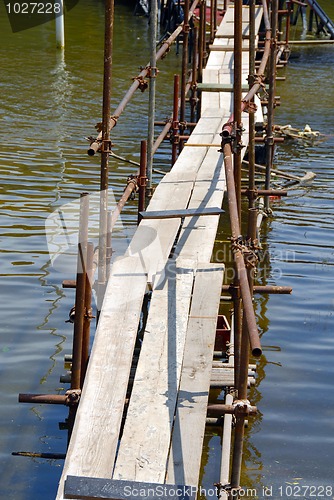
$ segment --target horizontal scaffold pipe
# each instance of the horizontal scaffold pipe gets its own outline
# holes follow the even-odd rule
[[[139,74],[134,80],[132,84],[110,119],[110,131],[116,126],[118,119],[131,99],[137,89],[144,84],[144,78],[148,76],[150,72],[150,62]],[[156,60],[158,61],[163,58],[169,50],[170,47],[181,33],[183,29],[183,21],[170,36],[168,39],[163,42],[156,55]],[[102,134],[100,133],[94,142],[92,142],[88,150],[88,155],[93,156],[101,147]],[[189,16],[188,20],[190,20],[200,0],[194,0],[194,1],[189,11]]]

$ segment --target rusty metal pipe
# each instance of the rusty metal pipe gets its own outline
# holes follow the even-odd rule
[[[276,84],[276,66],[277,44],[277,22],[278,18],[277,14],[278,8],[278,0],[272,0],[271,24],[272,28],[272,35],[270,55],[269,74],[269,87],[267,120],[266,139],[266,164],[265,187],[266,191],[270,189],[271,172],[274,154],[274,139],[273,135],[274,119],[275,98]],[[265,197],[265,209],[268,211],[270,207],[270,202],[269,197]]]
[[[211,418],[215,417],[219,417],[225,414],[233,415],[241,413],[245,415],[257,415],[257,406],[248,406],[237,408],[239,407],[235,405],[225,404],[209,404],[207,408],[207,417]]]
[[[203,71],[204,63],[204,48],[205,44],[206,32],[205,21],[206,23],[205,14],[205,1],[202,0],[200,4],[200,13],[199,30],[199,34],[198,45],[199,43],[198,52],[198,58],[199,56],[198,65],[198,79],[200,83],[202,80]]]
[[[191,108],[191,114],[190,118],[191,122],[195,122],[196,116],[196,108],[198,100],[197,97],[197,83],[198,61],[198,28],[194,27],[192,31],[193,35],[193,47],[192,68],[191,91],[191,96],[190,100]],[[189,124],[186,125],[189,127]]]
[[[178,74],[174,74],[174,82],[173,105],[172,128],[173,137],[172,146],[172,166],[176,162],[177,156],[178,143],[179,129],[179,83],[180,79]]]
[[[241,106],[241,110],[243,111],[248,108],[249,104],[251,101],[261,88],[265,79],[264,72],[268,62],[270,54],[271,42],[271,29],[269,20],[268,9],[267,5],[266,0],[262,0],[263,12],[263,16],[266,30],[265,35],[265,43],[263,56],[259,67],[256,74],[256,81],[250,90],[247,94],[242,100]],[[231,134],[233,129],[233,124],[235,120],[232,113],[228,121],[224,126],[222,132],[222,137],[228,138]]]
[[[259,285],[255,285],[253,288],[253,292],[259,294],[291,294],[292,292],[292,288],[290,287],[285,286],[263,285],[265,286]],[[235,293],[233,285],[223,285],[222,288],[222,292],[227,292],[232,294]]]
[[[66,454],[62,453],[52,453],[34,452],[21,451],[17,452],[12,452],[11,455],[14,456],[21,456],[35,458],[40,458],[56,460],[62,460],[66,458]]]
[[[111,231],[112,231],[123,208],[133,192],[133,191],[137,189],[137,180],[138,179],[134,178],[129,181],[129,182],[115,208],[111,213],[110,216],[110,223]]]
[[[110,118],[109,126],[111,131],[115,127],[120,116],[138,88],[142,87],[144,83],[144,79],[148,76],[150,69],[149,63],[138,75],[134,80],[133,83],[128,90],[120,103]],[[168,39],[163,42],[156,54],[156,61],[158,61],[164,57],[169,50],[172,44],[181,33],[183,28],[183,24],[182,22],[171,35]],[[94,142],[92,142],[87,152],[89,156],[93,156],[101,147],[102,134],[100,133]],[[189,19],[190,19],[200,0],[194,0],[194,1],[189,11]]]
[[[172,127],[172,123],[171,121],[167,121],[169,122],[165,123],[164,128],[156,139],[153,146],[153,153],[154,155],[161,144],[165,139],[169,132]]]
[[[242,4],[243,4],[242,0],[235,0],[234,3],[234,82],[233,86],[234,94],[233,102],[234,124],[236,135],[236,143],[237,147],[234,150],[234,156],[233,167],[238,214],[240,220],[241,212],[241,148],[237,146],[241,145],[242,139],[242,130],[241,115],[242,111],[241,107],[242,95]]]
[[[89,197],[88,193],[82,193],[80,200],[79,240],[78,245],[78,257],[77,266],[75,307],[74,329],[73,336],[73,350],[71,389],[81,389],[81,384],[82,349],[83,341],[84,320],[85,312],[85,294],[87,266],[88,225],[89,209]]]
[[[248,280],[243,255],[237,246],[234,250],[234,257],[238,279],[240,280],[240,292],[243,303],[245,316],[247,324],[250,344],[251,344],[252,354],[257,357],[261,355],[262,351],[253,307],[251,294],[249,288]],[[241,236],[240,227],[233,173],[232,156],[231,145],[228,143],[223,146],[225,170],[226,174],[227,188],[228,204],[229,208],[232,237],[235,241]]]
[[[47,404],[66,405],[67,403],[67,396],[63,395],[45,394],[28,394],[20,393],[19,396],[18,400],[20,403],[43,404]]]
[[[249,113],[249,134],[248,157],[248,171],[249,177],[248,184],[249,190],[254,191],[255,189],[255,118],[254,113]],[[250,0],[249,5],[249,24],[250,28],[249,49],[249,80],[250,88],[252,88],[255,71],[255,0]],[[254,234],[254,219],[251,214],[255,206],[255,199],[250,197],[248,206],[249,210],[248,215],[248,235]],[[255,233],[256,231],[256,219],[255,221]]]
[[[275,190],[276,189],[257,189],[253,192],[247,189],[242,189],[240,194],[247,195],[263,196],[267,197],[274,196],[286,196],[288,195],[288,191],[279,189]]]
[[[186,89],[187,79],[188,57],[188,52],[189,32],[190,28],[189,21],[189,0],[185,0],[184,5],[184,16],[185,20],[183,24],[183,42],[182,63],[181,86],[180,116],[181,127],[185,124],[186,104]],[[183,129],[181,128],[181,132]]]
[[[104,47],[104,69],[103,92],[102,120],[101,143],[101,162],[100,185],[99,235],[99,256],[98,279],[97,302],[98,316],[101,309],[107,277],[107,258],[106,256],[107,246],[108,192],[109,162],[109,158],[111,150],[110,133],[110,108],[112,85],[111,87],[112,67],[113,33],[114,15],[114,0],[107,0],[105,3],[105,24]]]
[[[138,225],[141,219],[140,212],[144,211],[145,209],[146,192],[147,166],[146,159],[147,161],[147,145],[146,141],[142,140],[141,143],[140,161],[140,165],[138,183],[139,188],[138,201]]]
[[[92,312],[92,290],[94,270],[93,268],[94,246],[93,242],[88,242],[87,247],[87,263],[85,277],[86,277],[85,284],[85,288],[84,307],[85,311],[84,315],[83,328],[82,353],[81,358],[81,373],[80,375],[81,379],[80,383],[80,387],[83,387],[84,380],[87,368],[89,358],[90,336],[90,324],[93,317]]]
[[[157,0],[151,0],[150,5],[150,21],[149,25],[150,43],[150,69],[149,76],[150,80],[149,89],[148,124],[147,151],[147,168],[148,190],[151,194],[152,186],[152,175],[153,163],[154,129],[155,109],[156,93],[156,80],[157,74],[156,61],[156,49],[157,27]]]

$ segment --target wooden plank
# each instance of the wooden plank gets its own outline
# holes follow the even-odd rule
[[[209,390],[217,319],[223,275],[224,266],[216,264],[204,264],[198,266],[196,273],[191,307],[186,337],[185,354],[183,362],[177,409],[168,464],[168,470],[166,483],[171,484],[184,483],[196,486],[198,485]]]
[[[198,174],[189,204],[189,208],[207,207],[214,206],[221,206],[226,187],[225,182],[225,174],[223,162],[223,155],[218,152],[218,148],[210,148],[206,157]],[[197,262],[210,261],[213,248],[219,220],[218,216],[201,216],[195,219],[186,219],[183,224],[175,251],[176,254],[186,258],[195,259]],[[219,133],[214,137],[218,144]]]
[[[190,217],[204,215],[219,215],[225,212],[221,208],[215,207],[210,208],[190,209],[169,210],[161,211],[147,211],[139,212],[143,219],[160,219],[186,217]]]
[[[126,255],[132,256],[137,255],[140,257],[143,267],[147,275],[147,282],[153,283],[157,274],[161,273],[165,265],[173,245],[181,223],[181,217],[170,220],[143,220],[137,229],[126,251]],[[192,191],[198,168],[203,154],[199,152],[199,162],[194,161],[188,164],[188,172],[179,171],[167,174],[158,186],[148,207],[148,210],[159,211],[182,209],[186,208]],[[188,156],[186,153],[182,157],[193,159],[195,155],[190,152]]]
[[[194,262],[178,260],[175,267],[175,261],[171,260],[168,264],[168,270],[160,283],[153,292],[147,323],[124,428],[113,476],[114,479],[145,481],[164,482],[166,471],[166,466],[171,437],[182,363],[189,310],[193,283],[194,267]]]
[[[114,461],[119,438],[119,433],[123,412],[134,347],[137,336],[143,298],[146,288],[146,277],[138,256],[118,259],[113,265],[104,300],[91,354],[84,385],[66,458],[57,497],[59,499],[63,498],[64,479],[69,474],[111,478]]]
[[[96,478],[68,476],[65,485],[65,498],[92,500],[98,499],[123,500],[137,498],[152,500],[196,500],[196,490],[187,486],[179,485],[163,485],[150,482],[141,483],[130,481],[124,481]]]

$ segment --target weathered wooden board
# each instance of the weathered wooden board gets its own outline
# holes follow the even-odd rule
[[[181,218],[162,220],[143,220],[137,229],[125,254],[131,256],[136,255],[140,257],[144,269],[147,275],[147,279],[149,283],[153,283],[156,275],[160,273],[164,267],[173,245],[181,223]],[[187,172],[174,172],[166,175],[158,186],[147,210],[158,211],[185,209],[189,201],[202,154],[199,151],[199,163],[194,162],[189,164],[189,168]],[[190,150],[188,156],[185,152],[183,156],[191,159],[195,156]]]
[[[143,219],[160,219],[186,217],[190,217],[202,215],[219,215],[224,212],[221,208],[215,207],[210,207],[206,208],[193,209],[189,208],[186,209],[158,211],[149,211],[139,212]]]
[[[215,264],[204,264],[197,267],[186,339],[185,352],[182,369],[176,416],[173,431],[172,444],[169,456],[166,484],[181,484],[198,485],[208,399],[217,319],[223,275],[223,266]]]
[[[135,378],[113,476],[114,479],[145,481],[164,482],[166,471],[166,465],[169,450],[180,377],[193,282],[194,270],[194,263],[190,261],[184,261],[178,260],[175,267],[175,261],[169,261],[164,279],[153,293]]]
[[[137,498],[149,500],[196,500],[196,491],[188,486],[178,485],[163,485],[150,482],[144,483],[140,483],[132,481],[119,481],[96,478],[68,476],[65,484],[66,498],[92,500],[100,499],[119,500],[123,500]]]
[[[234,6],[230,6],[227,11],[226,15],[224,17],[222,22],[219,26],[216,33],[216,38],[234,38]],[[243,17],[242,21],[243,25],[243,35],[248,35],[249,33],[248,22],[249,24],[249,10],[247,6],[243,6]],[[257,33],[259,29],[263,13],[262,6],[256,6],[255,31]]]
[[[119,433],[123,412],[134,347],[137,336],[143,298],[146,288],[146,277],[139,258],[133,257],[127,257],[116,261],[113,265],[105,296],[83,389],[59,488],[57,498],[62,500],[64,479],[68,474],[94,477],[111,478],[112,470],[118,444]]]

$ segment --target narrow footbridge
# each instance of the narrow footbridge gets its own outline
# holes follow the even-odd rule
[[[233,356],[228,364],[214,361],[216,334],[224,275],[224,264],[213,262],[213,251],[220,217],[226,217],[221,208],[226,187],[224,157],[221,151],[221,130],[230,118],[233,106],[233,69],[234,63],[233,42],[234,6],[228,8],[216,33],[201,84],[202,102],[201,117],[172,169],[160,182],[126,252],[113,263],[66,458],[56,499],[73,498],[89,499],[96,498],[122,499],[135,498],[135,491],[145,490],[148,498],[195,498],[199,482],[204,433],[207,418],[217,413],[213,407],[210,414],[209,395],[210,387],[234,387]],[[249,7],[242,6],[242,83],[245,94],[248,88],[249,62]],[[242,121],[244,128],[242,158],[248,143],[248,113],[242,112]],[[263,14],[263,6],[256,6],[256,35],[259,30]],[[231,399],[223,405],[226,416],[236,411]],[[142,306],[149,295],[150,307],[145,311]],[[256,121],[263,121],[259,104]],[[142,339],[138,343],[139,330],[144,330]],[[224,473],[229,476],[229,460]],[[252,407],[247,403],[248,414],[252,412]]]

